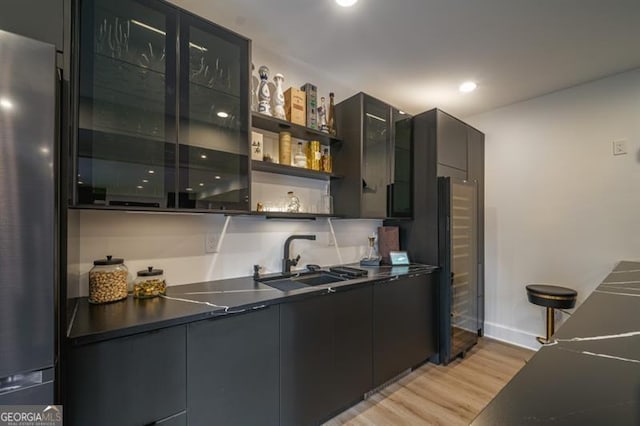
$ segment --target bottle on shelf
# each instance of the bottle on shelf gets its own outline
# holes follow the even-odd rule
[[[279,132],[279,164],[290,166],[291,164],[291,132]]]
[[[323,172],[330,173],[332,172],[332,159],[330,154],[328,148],[325,148],[322,155],[321,160],[321,169]]]
[[[292,213],[298,213],[300,210],[300,201],[298,197],[294,195],[293,191],[289,191],[287,194],[288,198],[287,206],[286,207],[286,211]]]
[[[322,163],[321,160],[322,157],[320,143],[319,141],[311,141],[308,143],[307,156],[307,167],[312,170],[320,171]]]
[[[326,133],[329,133],[329,128],[327,122],[327,110],[326,106],[325,97],[321,97],[321,102],[319,107],[318,108],[318,118],[319,130]]]
[[[332,136],[336,136],[337,132],[335,122],[335,103],[334,99],[335,95],[332,91],[329,95],[330,99],[328,113],[328,124],[329,132]]]
[[[327,185],[326,189],[326,193],[322,195],[320,205],[319,212],[321,213],[328,214],[332,214],[333,212],[333,198],[330,193],[330,185]]]
[[[302,142],[298,142],[297,150],[295,155],[294,156],[294,166],[303,168],[307,168],[307,158],[303,150],[303,146]]]

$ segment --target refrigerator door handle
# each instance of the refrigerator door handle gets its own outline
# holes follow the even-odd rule
[[[16,374],[8,377],[0,378],[0,394],[11,392],[36,385],[44,384],[43,375],[43,371],[41,370],[24,374]]]

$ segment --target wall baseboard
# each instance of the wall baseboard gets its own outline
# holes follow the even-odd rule
[[[517,346],[537,351],[541,346],[536,339],[537,335],[518,329],[485,321],[484,328],[484,335],[487,337]]]

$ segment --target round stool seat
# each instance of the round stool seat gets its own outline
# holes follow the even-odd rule
[[[570,309],[574,307],[577,299],[577,292],[572,289],[564,287],[552,285],[534,284],[526,285],[527,294],[529,302],[538,305],[551,308],[564,309]]]

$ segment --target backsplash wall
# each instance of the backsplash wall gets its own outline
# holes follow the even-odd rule
[[[328,219],[314,221],[286,221],[245,216],[229,216],[206,214],[169,214],[79,210],[71,210],[69,214],[69,231],[68,297],[86,296],[88,292],[88,273],[95,259],[103,258],[107,255],[124,258],[132,280],[136,272],[150,266],[164,270],[168,285],[175,285],[252,275],[254,263],[261,265],[264,273],[280,272],[284,241],[292,234],[313,234],[317,236],[316,241],[293,241],[291,255],[301,254],[300,268],[312,262],[324,266],[333,264],[355,262],[365,255],[367,250],[367,236],[376,232],[381,220],[332,220],[338,246],[333,245]],[[227,221],[227,228],[218,253],[205,253],[205,240],[207,233],[220,237]]]

